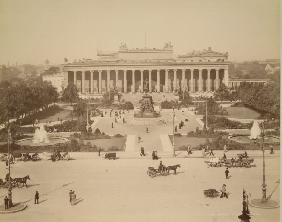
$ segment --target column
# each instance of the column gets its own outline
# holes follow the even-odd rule
[[[115,79],[116,83],[115,81],[115,87],[117,91],[118,89],[118,70],[115,70]]]
[[[174,73],[173,86],[173,91],[177,90],[176,89],[176,77],[177,79],[176,72],[178,70],[174,69],[173,71]]]
[[[72,71],[74,72],[74,84],[77,88],[77,78],[76,71]]]
[[[85,71],[82,71],[82,93],[85,93],[85,73],[86,75]]]
[[[199,86],[198,91],[201,92],[203,91],[203,82],[202,73],[202,69],[199,69]]]
[[[99,81],[98,79],[99,83],[99,93],[102,93],[102,70],[98,70],[99,74]]]
[[[126,70],[124,70],[124,93],[127,93],[127,81]]]
[[[219,69],[216,69],[216,77],[215,82],[216,80],[215,89],[216,91],[219,87]]]
[[[194,77],[193,73],[194,69],[191,69],[191,85],[190,86],[191,90],[189,91],[194,92]]]
[[[157,92],[160,92],[160,70],[157,70]]]
[[[94,80],[93,79],[94,71],[90,71],[90,93],[94,93]]]
[[[149,92],[153,91],[152,90],[152,85],[151,78],[151,74],[152,70],[149,70]]]
[[[168,91],[168,87],[169,89],[168,84],[168,71],[166,68],[165,73],[165,89],[167,93]]]
[[[109,93],[110,89],[110,70],[107,70],[107,90]]]
[[[211,78],[210,75],[211,69],[207,69],[207,91],[210,92],[211,90],[211,86],[210,82]]]
[[[228,69],[224,69],[224,83],[226,87],[229,87],[229,76]]]
[[[181,81],[182,91],[185,90],[185,85],[184,87],[185,79],[185,69],[183,69],[182,72],[182,80]]]
[[[141,74],[141,92],[143,92],[143,83],[144,85],[143,80],[144,82],[143,77],[143,71],[145,70],[140,70]]]
[[[132,92],[135,92],[135,70],[132,70]]]

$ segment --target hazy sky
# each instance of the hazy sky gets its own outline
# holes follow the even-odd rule
[[[280,57],[280,40],[279,36],[280,18],[280,5],[279,0],[0,0],[0,64],[27,63],[42,64],[47,57],[51,63],[62,63],[65,56],[70,60],[82,58],[95,58],[98,49],[111,50],[116,50],[122,41],[126,42],[128,47],[144,47],[145,41],[145,33],[147,33],[147,47],[162,48],[165,42],[171,41],[174,46],[174,51],[179,54],[195,50],[201,50],[210,46],[216,51],[229,52],[229,59],[237,61]]]

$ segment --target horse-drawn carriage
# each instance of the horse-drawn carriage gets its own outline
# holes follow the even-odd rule
[[[166,167],[162,165],[162,167],[157,168],[157,169],[153,167],[148,167],[147,174],[149,176],[153,178],[153,177],[160,176],[166,176],[170,174],[170,171],[173,171],[175,175],[176,174],[176,170],[181,167],[180,164],[175,164],[177,165],[168,166]]]
[[[31,180],[30,179],[29,175],[26,176],[21,178],[22,177],[16,178],[12,178],[10,177],[11,186],[14,187],[20,187],[20,185],[28,187],[27,186],[27,180]],[[7,174],[5,180],[0,179],[0,188],[8,188],[9,186],[9,174]]]
[[[116,153],[106,153],[105,155],[105,159],[107,159],[112,160],[110,159],[114,160],[117,159]]]
[[[68,152],[65,152],[61,154],[61,152],[59,151],[53,151],[55,152],[51,155],[51,159],[52,161],[65,160],[70,160],[70,156]]]
[[[240,154],[238,154],[238,157],[240,158],[230,158],[232,159],[214,157],[210,158],[208,159],[210,160],[204,161],[209,165],[207,166],[214,167],[229,167],[227,168],[236,167],[243,167],[248,168],[256,166],[253,164],[254,160],[253,158],[249,158],[248,156],[243,156]]]

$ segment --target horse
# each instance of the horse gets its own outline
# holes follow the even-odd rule
[[[179,166],[180,169],[181,165],[180,164],[169,166],[168,167],[167,165],[166,170],[169,174],[170,170],[173,170],[175,175],[176,173],[176,171]]]
[[[26,176],[22,178],[14,178],[13,181],[18,187],[20,183],[21,184],[24,186],[24,184],[27,188],[27,180],[31,180],[30,179],[29,175]]]

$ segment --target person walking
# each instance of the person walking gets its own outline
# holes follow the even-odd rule
[[[226,179],[229,179],[229,170],[230,169],[226,168],[225,173]]]
[[[39,204],[39,193],[40,192],[36,191],[34,200],[34,204]]]
[[[226,190],[226,186],[224,183],[221,190],[221,194],[220,198],[226,197],[227,199],[228,197],[228,195]]]
[[[214,154],[212,149],[210,149],[209,157],[210,156],[214,156]]]
[[[4,201],[5,210],[9,208],[9,200],[7,196],[5,196]]]
[[[69,198],[70,204],[72,202],[72,198],[73,192],[71,189],[69,192]]]

